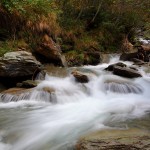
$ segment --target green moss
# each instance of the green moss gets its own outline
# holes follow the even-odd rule
[[[12,51],[10,49],[2,48],[0,48],[0,57],[4,55],[6,53]]]
[[[19,47],[20,48],[24,48],[27,49],[28,45],[23,41],[25,40],[16,40],[14,41],[9,40],[5,41],[0,41],[0,56],[3,56],[5,53],[13,51],[17,51]]]
[[[0,25],[0,40],[5,40],[9,39],[14,40],[12,44],[3,44],[0,45],[0,51],[1,55],[8,51],[12,51],[18,47],[20,47],[17,40],[23,38],[28,44],[31,49],[36,49],[39,45],[44,34],[47,34],[60,44],[63,53],[72,58],[76,55],[82,60],[83,56],[82,54],[86,51],[88,52],[92,48],[97,51],[108,52],[114,52],[119,50],[123,43],[123,38],[130,34],[130,40],[134,41],[133,37],[134,37],[131,31],[144,24],[147,31],[149,31],[145,33],[145,38],[148,39],[150,38],[149,26],[149,22],[148,13],[144,12],[144,11],[148,3],[147,0],[138,7],[136,7],[137,2],[135,0],[131,1],[106,1],[102,1],[102,6],[97,14],[97,12],[100,1],[88,2],[68,0],[68,1],[61,0],[61,1],[48,0],[42,1],[43,0],[25,1],[23,4],[21,0],[16,0],[10,1],[2,0],[0,3],[0,10],[4,17],[2,17]]]
[[[9,46],[7,42],[0,42],[0,56],[2,56],[6,53],[12,51],[12,47]]]

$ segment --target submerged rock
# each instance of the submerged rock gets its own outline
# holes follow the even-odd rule
[[[4,91],[0,93],[0,101],[4,102],[17,101],[24,99],[28,99],[33,89],[31,88],[32,89],[18,88],[11,88],[9,89]]]
[[[55,92],[55,89],[49,87],[45,87],[41,90],[46,92],[49,93],[50,93],[50,94]]]
[[[87,135],[80,139],[76,145],[75,150],[149,150],[150,148],[150,133],[147,131],[136,129],[130,129],[126,130],[107,130],[101,131]]]
[[[16,95],[17,96],[24,93],[28,93],[32,91],[33,89],[19,88],[11,88],[2,92],[1,93],[1,94],[5,94]]]
[[[142,75],[137,71],[133,69],[127,67],[123,67],[115,66],[113,70],[113,74],[124,77],[129,78],[133,78],[142,77]]]
[[[15,86],[22,88],[32,88],[37,86],[39,82],[40,81],[27,80],[25,81],[24,81],[21,83],[17,83],[17,85]]]
[[[11,88],[0,93],[0,101],[5,102],[5,103],[8,102],[14,101],[27,100],[31,100],[29,99],[37,101],[54,102],[56,102],[55,90],[51,88],[47,87],[45,87],[41,89],[31,88],[25,89],[27,88]]]

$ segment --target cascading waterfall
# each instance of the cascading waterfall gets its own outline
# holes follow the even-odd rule
[[[91,70],[90,82],[83,84],[77,83],[71,74],[64,78],[49,76],[47,74],[45,80],[38,85],[32,92],[23,94],[17,97],[10,95],[4,94],[0,96],[0,150],[64,150],[71,149],[76,140],[81,136],[89,132],[96,130],[101,130],[107,128],[113,128],[109,124],[128,120],[129,119],[139,118],[149,113],[150,107],[150,83],[149,76],[141,69],[138,70],[143,74],[143,78],[131,79],[127,79],[113,75],[109,72],[103,70],[109,64],[102,64],[97,66],[85,66],[79,69]],[[110,63],[118,61],[117,59],[113,59]],[[133,64],[129,62],[125,62],[128,66]]]
[[[105,82],[104,90],[105,89],[107,91],[111,91],[117,93],[128,93],[126,94],[131,93],[135,93],[139,94],[142,93],[142,90],[140,86],[139,85],[135,85],[127,82],[128,83],[125,82],[124,84],[122,81],[122,83],[115,81],[117,82],[113,81],[109,81]]]

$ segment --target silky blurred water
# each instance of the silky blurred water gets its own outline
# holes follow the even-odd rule
[[[76,68],[76,69],[88,71],[90,82],[85,84],[77,83],[72,75],[70,74],[66,77],[56,77],[47,75],[44,81],[38,85],[32,93],[26,97],[25,96],[16,101],[12,101],[12,96],[8,95],[5,95],[5,99],[0,104],[0,150],[66,150],[71,149],[79,137],[89,132],[97,130],[101,130],[109,128],[126,128],[133,126],[149,130],[148,125],[150,122],[149,116],[150,110],[150,84],[149,75],[144,72],[142,68],[138,68],[143,76],[142,78],[132,79],[128,79],[116,76],[104,70],[108,65],[118,61],[118,58],[114,58],[107,64],[103,64],[96,66],[85,66],[81,68]],[[52,95],[45,91],[42,91],[42,88],[53,89],[54,93]],[[129,62],[125,62],[129,66],[133,64]]]

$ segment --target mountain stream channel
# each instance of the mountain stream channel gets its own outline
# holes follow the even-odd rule
[[[80,137],[91,132],[96,131],[105,130],[110,128],[119,129],[126,129],[132,127],[134,127],[150,131],[150,73],[146,72],[143,67],[137,67],[138,71],[142,74],[142,77],[133,79],[124,78],[114,75],[110,72],[104,70],[108,65],[119,61],[118,57],[113,57],[108,63],[104,63],[96,66],[85,66],[77,68],[66,68],[68,75],[63,78],[59,72],[57,76],[51,75],[46,75],[45,79],[29,94],[23,94],[17,102],[12,96],[6,94],[3,102],[0,97],[0,150],[73,150],[75,144]],[[74,69],[78,69],[89,74],[89,82],[84,84],[76,82],[71,72]],[[48,88],[53,89],[54,93],[51,94],[39,89]],[[127,66],[131,66],[133,62],[124,62]]]

